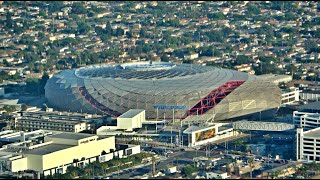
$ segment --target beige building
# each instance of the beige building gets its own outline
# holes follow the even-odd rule
[[[140,128],[142,127],[142,123],[146,121],[145,118],[145,110],[141,109],[130,109],[130,110],[126,112],[117,118],[117,129],[123,129],[129,131],[131,131],[136,128]]]
[[[109,160],[113,158],[113,152],[115,149],[115,136],[101,136],[89,134],[60,132],[51,132],[38,130],[38,131],[23,134],[11,133],[0,138],[2,141],[4,138],[8,141],[14,141],[11,137],[16,136],[15,143],[4,145],[0,151],[0,158],[2,162],[5,162],[5,166],[1,164],[3,169],[13,172],[28,170],[33,170],[39,172],[44,175],[48,175],[56,173],[65,173],[68,166],[82,166],[88,163],[99,160],[102,156],[109,159]],[[40,138],[45,132],[46,135],[43,142],[36,139],[36,132]],[[22,138],[22,142],[17,142],[17,139]],[[28,140],[24,141],[27,136]]]

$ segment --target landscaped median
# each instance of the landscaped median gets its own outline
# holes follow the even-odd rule
[[[84,165],[86,166],[84,167],[78,167],[70,166],[67,168],[67,172],[64,174],[59,174],[57,173],[52,176],[47,176],[44,178],[49,179],[69,179],[82,178],[87,179],[91,178],[95,176],[104,176],[108,174],[122,170],[136,165],[143,164],[147,163],[152,161],[152,157],[157,158],[155,159],[160,158],[156,155],[151,154],[143,152],[142,152],[137,154],[126,157],[128,158],[117,159],[113,159],[109,161],[105,162],[100,162],[96,161],[92,163]]]

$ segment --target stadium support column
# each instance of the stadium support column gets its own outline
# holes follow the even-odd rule
[[[181,147],[183,147],[183,136],[182,125],[182,121],[180,121],[180,125],[179,134],[180,138],[179,136],[180,146]]]
[[[158,107],[156,113],[157,113],[157,117],[156,120],[158,120]]]
[[[171,137],[170,135],[171,139],[171,145],[172,143],[172,138],[173,140],[172,135],[172,125],[171,127]]]
[[[174,114],[174,107],[173,110],[173,125],[175,123]]]

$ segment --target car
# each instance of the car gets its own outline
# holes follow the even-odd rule
[[[171,152],[170,150],[166,152],[172,154],[174,152],[172,151]]]
[[[180,149],[180,151],[185,151],[185,149]]]

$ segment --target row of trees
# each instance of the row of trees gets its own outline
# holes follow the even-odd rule
[[[41,79],[31,78],[27,79],[26,82],[25,92],[28,93],[35,95],[44,95],[45,91],[45,89],[44,88],[46,83],[49,78],[48,74],[45,73],[42,77]]]
[[[97,161],[94,162],[86,165],[84,168],[72,166],[67,167],[67,172],[64,174],[59,174],[57,173],[52,176],[47,176],[44,178],[49,179],[72,179],[82,177],[80,178],[90,179],[94,176],[104,176],[109,173],[116,172],[121,170],[141,163],[144,158],[147,158],[153,156],[150,154],[144,153],[140,153],[121,159],[113,159],[109,161],[101,163]]]
[[[5,80],[16,80],[21,78],[19,74],[20,73],[17,73],[13,75],[9,75],[8,73],[4,71],[0,71],[0,83],[1,83]]]

